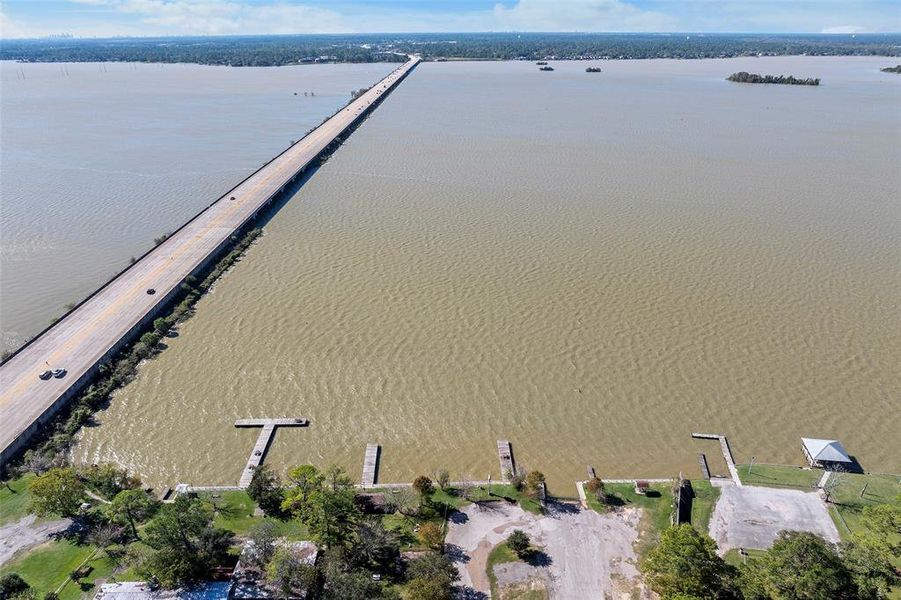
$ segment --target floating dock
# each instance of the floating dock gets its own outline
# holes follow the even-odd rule
[[[509,481],[511,476],[516,473],[515,467],[515,463],[510,442],[507,440],[497,440],[497,449],[501,473],[501,479],[504,481]]]
[[[367,444],[364,460],[363,468],[362,485],[364,488],[374,486],[377,480],[378,463],[380,454],[380,446],[377,444]]]
[[[302,418],[277,418],[273,419],[240,419],[235,422],[235,427],[241,428],[258,427],[262,428],[249,458],[239,480],[238,487],[244,489],[250,485],[255,470],[262,464],[276,429],[280,427],[301,427],[309,425],[309,420]]]

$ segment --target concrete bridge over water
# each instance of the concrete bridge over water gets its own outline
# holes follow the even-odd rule
[[[419,58],[410,59],[303,138],[266,164],[201,212],[158,245],[21,348],[0,365],[0,466],[4,465],[24,447],[35,433],[95,376],[100,365],[110,360],[166,310],[186,278],[202,272],[216,261],[231,245],[234,234],[241,231],[337,139],[360,120],[418,64]],[[63,378],[39,379],[38,374],[49,368],[65,368],[68,372]]]

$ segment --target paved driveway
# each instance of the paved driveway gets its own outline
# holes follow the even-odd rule
[[[784,530],[805,531],[820,535],[828,541],[836,543],[840,540],[838,532],[824,504],[816,492],[805,492],[787,489],[747,486],[739,487],[731,482],[717,482],[713,483],[720,487],[721,495],[716,505],[710,524],[710,535],[718,543],[720,554],[732,548],[743,548],[766,549],[772,545],[779,532]]]

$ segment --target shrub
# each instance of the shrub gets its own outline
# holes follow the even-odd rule
[[[0,598],[10,598],[27,591],[31,587],[16,573],[10,573],[1,577],[0,578]]]
[[[519,557],[523,558],[529,554],[531,542],[529,536],[524,531],[516,529],[511,533],[506,542],[508,547]]]
[[[545,482],[545,476],[540,471],[534,470],[526,475],[524,483],[525,491],[532,496],[537,496]]]
[[[438,549],[443,545],[444,539],[444,534],[442,526],[434,522],[426,522],[421,525],[418,532],[418,536],[423,545],[434,549]]]
[[[450,475],[448,469],[441,469],[437,471],[435,479],[437,483],[441,489],[447,489],[449,485],[450,481]]]

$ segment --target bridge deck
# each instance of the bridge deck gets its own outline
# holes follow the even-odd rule
[[[249,221],[325,149],[418,63],[419,58],[412,58],[350,104],[220,198],[42,334],[0,366],[0,464],[6,462],[23,444],[39,422],[55,411],[74,387],[82,385],[91,375],[96,365],[110,357],[123,339],[129,336],[173,294],[185,278],[199,269],[227,243],[232,235]],[[37,375],[46,368],[66,368],[69,374],[60,379],[40,380]],[[156,294],[146,293],[152,287]]]

